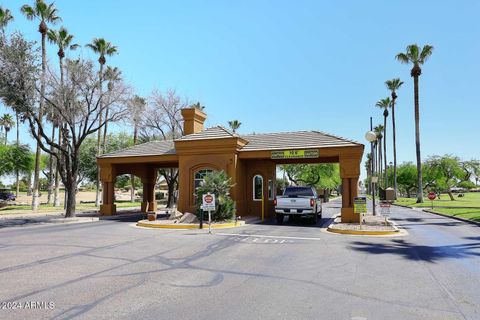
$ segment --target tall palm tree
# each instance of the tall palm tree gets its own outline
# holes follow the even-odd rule
[[[76,43],[72,43],[74,36],[68,33],[68,30],[62,26],[59,30],[48,30],[47,34],[49,42],[58,46],[58,50],[57,55],[59,59],[60,81],[61,88],[63,87],[64,81],[64,71],[63,60],[65,56],[65,52],[67,49],[74,50],[80,46]],[[53,206],[60,206],[59,190],[60,180],[58,169],[54,168],[53,157],[50,157],[49,166],[50,177],[47,203],[50,203],[52,187],[54,190],[54,197]],[[56,118],[52,123],[52,141],[54,141],[55,130],[58,126],[58,144],[62,143],[61,131],[62,125]],[[53,148],[50,149],[53,153]],[[53,177],[53,172],[55,172]]]
[[[408,45],[405,53],[400,53],[396,55],[396,59],[400,62],[406,64],[412,64],[411,75],[414,79],[414,102],[415,124],[416,155],[417,165],[417,182],[418,186],[417,195],[417,203],[423,203],[423,194],[422,171],[420,140],[419,111],[419,77],[422,71],[420,66],[424,64],[431,55],[433,51],[433,46],[429,45],[426,45],[421,48],[416,44]]]
[[[113,67],[107,66],[106,70],[104,74],[104,79],[108,81],[107,86],[108,91],[112,91],[116,82],[121,80],[121,71],[117,67]],[[103,135],[102,150],[105,150],[106,146],[106,142],[107,130],[108,122],[106,121],[105,123]],[[105,119],[108,119],[109,113],[109,108],[106,108],[105,113]]]
[[[396,91],[403,85],[403,81],[398,78],[393,78],[395,79],[387,80],[385,83],[387,87],[391,92],[391,99],[392,121],[392,125],[393,147],[393,154],[394,162],[393,160],[394,180],[394,195],[396,200],[398,190],[397,183],[397,168],[396,145],[396,133],[395,110],[395,105],[397,97]]]
[[[387,163],[387,118],[389,114],[388,109],[391,105],[391,102],[389,97],[377,101],[376,106],[383,109],[384,122],[383,129],[383,154],[384,166],[385,174],[384,185],[386,189],[388,186]]]
[[[40,91],[40,97],[38,115],[40,122],[42,118],[43,113],[45,90],[46,63],[46,38],[48,30],[47,22],[54,24],[61,20],[55,7],[54,3],[48,4],[42,0],[36,0],[33,6],[25,5],[21,6],[21,12],[30,20],[38,20],[40,21],[38,30],[41,35],[42,65],[42,69]],[[38,199],[39,183],[39,177],[41,157],[41,151],[39,143],[37,143],[35,159],[34,180],[32,198],[32,209],[37,211],[39,203]]]
[[[131,111],[130,113],[132,116],[131,121],[133,125],[133,144],[136,145],[138,141],[138,128],[140,124],[143,115],[145,111],[146,103],[145,99],[137,95],[135,95],[130,101],[130,107]],[[131,179],[131,202],[135,202],[135,178],[132,173],[130,177]]]
[[[233,121],[228,121],[228,123],[234,134],[235,132],[236,134],[236,130],[240,127],[242,123],[237,120],[231,120]]]
[[[94,38],[92,43],[85,45],[89,48],[95,53],[99,55],[98,61],[100,66],[99,71],[99,79],[100,95],[103,95],[103,78],[104,74],[103,69],[106,62],[106,56],[111,56],[117,53],[117,47],[103,38]],[[96,196],[95,205],[99,207],[100,201],[100,172],[98,172],[96,183]],[[101,130],[98,130],[97,141],[97,155],[102,155],[101,134]],[[100,106],[99,123],[103,123],[103,110],[102,99],[100,99]]]
[[[4,37],[5,33],[5,29],[8,24],[12,21],[14,20],[14,18],[11,14],[11,11],[0,6],[0,28],[1,36]]]
[[[377,136],[376,145],[375,144],[375,149],[377,149],[377,161],[376,159],[377,165],[376,164],[377,169],[377,173],[379,177],[382,177],[383,172],[382,161],[382,142],[383,138],[384,126],[380,124],[375,127],[374,126],[374,131]]]
[[[6,146],[7,145],[8,139],[8,133],[11,129],[11,128],[15,126],[15,122],[13,118],[10,114],[4,114],[0,119],[0,123],[3,128],[4,128],[5,132],[5,137],[4,135],[5,141],[4,140]]]

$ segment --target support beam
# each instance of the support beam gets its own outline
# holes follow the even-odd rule
[[[357,197],[358,189],[358,183],[360,174],[360,170],[361,154],[350,154],[352,155],[341,156],[339,161],[340,165],[340,174],[342,181],[342,199],[341,218],[341,222],[359,222],[360,216],[354,213],[353,203],[353,199]]]
[[[114,167],[110,165],[106,166],[99,166],[100,172],[100,177],[102,184],[103,188],[102,197],[102,203],[100,206],[100,215],[106,216],[115,215],[116,213],[116,206],[114,203],[115,199],[114,198],[114,184],[116,176]]]

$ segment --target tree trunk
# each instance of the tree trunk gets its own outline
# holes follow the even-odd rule
[[[53,206],[55,207],[60,206],[60,199],[59,194],[60,188],[60,184],[59,169],[57,165],[55,172],[55,178],[54,185],[55,183],[54,190],[54,202]],[[59,126],[58,131],[58,144],[61,145],[62,145],[62,139],[61,126]]]
[[[168,208],[172,208],[174,203],[174,199],[175,185],[175,181],[173,180],[169,182],[167,182],[168,190],[167,207]]]
[[[97,178],[96,183],[96,194],[95,205],[97,208],[100,204],[100,170],[98,170]],[[102,95],[103,89],[103,64],[100,63],[99,79],[100,89],[100,96]],[[97,154],[98,156],[102,154],[101,141],[101,129],[99,129],[97,135]],[[102,104],[103,97],[101,97],[99,105],[100,114],[99,117],[99,123],[100,125],[103,121],[103,102]]]
[[[397,194],[398,190],[397,181],[397,169],[396,148],[396,134],[395,113],[395,104],[396,100],[394,97],[392,100],[392,126],[393,146],[393,164],[394,184],[394,199],[397,200]]]
[[[414,88],[415,120],[415,133],[416,149],[417,171],[417,184],[418,188],[417,193],[417,203],[423,203],[423,193],[422,172],[421,154],[420,143],[420,130],[419,121],[420,123],[419,114],[419,85],[418,81],[419,76],[414,76]]]
[[[388,188],[388,177],[387,154],[387,134],[386,136],[387,130],[387,118],[388,117],[384,116],[384,137],[383,135],[384,142],[383,146],[384,150],[383,154],[384,160],[384,172],[385,184],[385,189]]]
[[[103,135],[102,142],[102,150],[105,151],[106,149],[106,141],[108,122],[107,120],[109,115],[109,108],[107,107],[105,111],[105,123]]]
[[[449,196],[451,201],[455,201],[455,199],[452,192],[450,188],[449,188],[447,193],[448,193]]]
[[[131,202],[133,203],[135,200],[135,177],[132,173],[131,175]],[[138,136],[138,128],[136,123],[134,123],[133,143],[135,145],[136,145]]]
[[[20,133],[19,124],[20,124],[19,120],[19,116],[18,112],[15,112],[16,120],[16,145],[18,148],[20,141]],[[20,172],[16,171],[16,198],[18,198],[19,194],[19,173]]]
[[[54,182],[54,171],[56,171],[56,167],[54,164],[53,158],[55,158],[51,155],[50,154],[49,161],[49,166],[48,185],[47,204],[50,204],[52,199],[53,186]],[[51,141],[55,141],[55,131],[56,126],[52,123],[52,126]],[[50,152],[54,153],[54,149],[53,146],[50,146]]]
[[[32,197],[32,210],[38,210],[39,204],[39,180],[41,156],[41,149],[39,143],[37,142],[35,157],[34,177]],[[38,117],[40,122],[42,121],[43,111],[44,106],[45,86],[46,64],[46,44],[45,42],[46,38],[46,34],[42,33],[41,39],[42,61],[42,65],[41,82],[39,104]],[[38,128],[37,136],[40,136],[40,128]]]
[[[59,195],[60,187],[60,181],[59,170],[58,166],[56,166],[54,184],[54,202],[53,206],[55,207],[60,206],[60,199]],[[61,87],[63,88],[64,79],[63,70],[63,61],[61,56],[59,56],[60,81]],[[62,127],[63,123],[59,121],[58,126],[58,144],[62,146]]]
[[[68,195],[67,198],[65,216],[66,218],[71,217],[75,217],[76,213],[75,214],[76,206],[76,181],[73,181],[73,178],[72,181],[73,182],[66,184],[70,186],[66,186],[65,189],[65,193],[66,191]]]

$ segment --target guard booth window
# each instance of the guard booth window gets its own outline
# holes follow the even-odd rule
[[[262,200],[263,190],[263,177],[260,175],[255,175],[253,179],[253,200],[257,201],[261,201]]]

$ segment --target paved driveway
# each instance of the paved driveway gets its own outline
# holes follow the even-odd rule
[[[5,228],[0,231],[0,301],[19,302],[23,309],[9,310],[12,305],[1,303],[0,319],[68,319],[72,318],[89,319],[343,319],[480,319],[480,228],[450,219],[402,208],[392,208],[392,217],[409,232],[409,236],[377,238],[328,234],[320,226],[328,224],[328,217],[338,212],[340,204],[334,201],[325,210],[324,219],[316,226],[266,224],[215,232],[213,236],[197,230],[146,230],[133,227],[131,222],[103,221],[80,224]],[[24,309],[34,305],[41,309]]]

